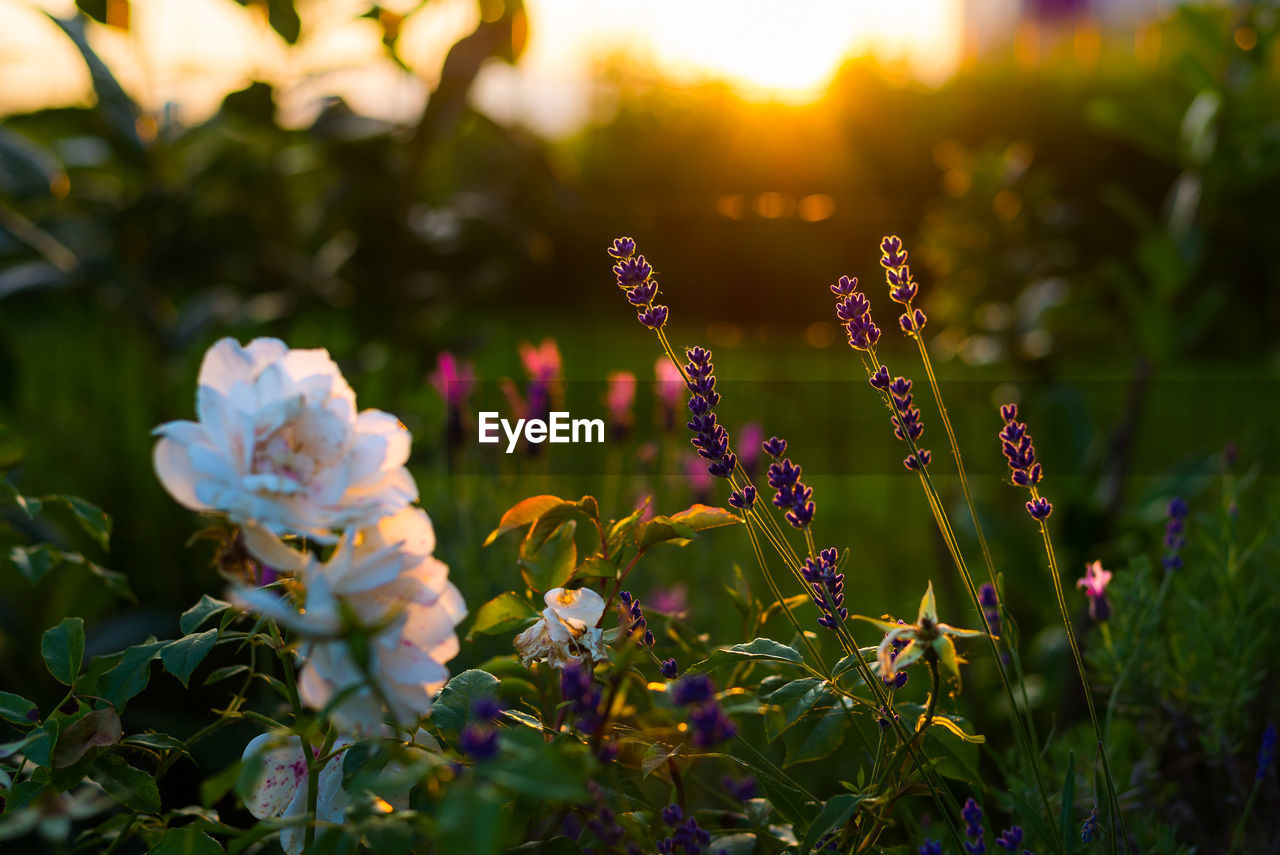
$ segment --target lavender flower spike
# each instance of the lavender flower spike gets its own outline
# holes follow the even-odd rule
[[[685,367],[685,372],[688,376],[688,388],[691,394],[688,404],[692,416],[687,426],[695,435],[691,441],[701,457],[708,462],[707,470],[711,475],[727,479],[731,477],[737,465],[737,456],[730,451],[728,433],[724,426],[718,423],[714,409],[720,400],[720,395],[715,390],[716,380],[710,351],[700,347],[692,347],[685,352],[689,361]]]
[[[842,276],[836,284],[830,286],[831,291],[840,298],[836,304],[836,316],[844,325],[850,346],[856,350],[870,351],[878,340],[881,332],[872,320],[870,313],[870,304],[865,295],[857,290],[857,278]]]
[[[669,316],[668,306],[653,303],[659,291],[653,269],[643,255],[635,255],[636,245],[634,239],[620,236],[607,250],[608,254],[619,262],[612,268],[619,285],[631,305],[637,308],[637,321],[655,331],[661,330]]]
[[[836,549],[830,548],[821,551],[817,560],[806,559],[801,570],[803,578],[810,585],[813,598],[821,613],[817,620],[820,625],[833,631],[848,617],[848,610],[843,607],[844,598],[843,589],[844,575],[836,573],[838,554]]]
[[[887,236],[881,240],[882,257],[880,263],[885,270],[891,299],[907,309],[899,318],[899,324],[903,332],[911,336],[919,336],[927,321],[924,311],[912,306],[912,302],[918,294],[918,284],[913,280],[907,261],[907,253],[900,238],[896,236]]]
[[[774,505],[785,512],[785,518],[794,528],[801,529],[810,524],[817,508],[811,500],[813,491],[800,480],[801,467],[792,463],[791,459],[783,459],[769,466],[767,476],[769,485],[776,490],[773,500]],[[765,450],[772,453],[771,449],[779,454],[786,449],[787,442],[775,437],[765,444]]]
[[[1017,421],[1018,409],[1015,403],[1000,406],[1000,414],[1005,423],[998,436],[1001,442],[1002,453],[1006,458],[1011,473],[1010,478],[1014,485],[1027,488],[1033,496],[1026,504],[1027,511],[1033,519],[1043,522],[1052,512],[1052,505],[1048,500],[1038,495],[1036,488],[1043,475],[1042,465],[1037,461],[1032,438],[1027,429],[1027,425]]]

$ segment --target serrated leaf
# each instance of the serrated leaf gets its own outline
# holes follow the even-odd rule
[[[98,683],[98,695],[113,705],[121,713],[128,701],[142,691],[149,682],[151,662],[159,656],[161,650],[169,642],[150,641],[127,648],[118,665],[103,674]]]
[[[644,550],[663,543],[670,543],[680,547],[696,539],[696,531],[689,525],[664,516],[656,516],[636,526],[634,536],[635,544],[639,549]]]
[[[498,526],[486,538],[481,546],[488,546],[499,537],[504,534],[532,523],[553,507],[564,504],[573,505],[558,497],[550,495],[540,495],[527,498],[518,503],[503,514]]]
[[[31,546],[15,546],[10,549],[8,557],[13,566],[26,578],[33,584],[37,583],[54,568],[61,559],[61,554],[49,544],[38,544]]]
[[[200,627],[209,617],[221,613],[231,607],[231,603],[204,594],[197,603],[182,613],[180,620],[180,628],[183,634],[191,633]]]
[[[523,579],[530,588],[539,593],[563,586],[572,577],[577,560],[577,552],[575,540],[576,522],[571,520],[560,525],[559,534],[549,539],[532,554],[526,552],[522,545],[522,556],[518,561]],[[543,525],[540,519],[538,526]]]
[[[49,671],[57,680],[65,685],[72,686],[83,662],[85,639],[83,619],[77,617],[70,617],[63,620],[58,626],[44,632],[41,641],[41,652]]]
[[[215,628],[201,633],[185,636],[169,643],[160,651],[163,668],[179,679],[186,688],[193,671],[213,648],[219,633]]]
[[[719,527],[742,524],[742,518],[723,508],[709,506],[701,504],[694,504],[687,509],[671,515],[670,519],[676,522],[687,525],[695,531],[699,532]]]
[[[39,723],[39,712],[35,703],[19,695],[0,690],[0,717],[12,723],[25,726],[30,726]]]
[[[147,814],[158,814],[162,807],[155,777],[130,765],[117,754],[104,754],[96,759],[88,771],[88,777],[101,785],[109,796],[135,812]]]
[[[810,825],[800,849],[800,853],[808,853],[815,849],[820,837],[845,824],[857,809],[858,804],[867,797],[862,794],[841,794],[833,797],[826,802],[818,815]]]
[[[689,673],[703,673],[724,664],[738,662],[744,660],[779,663],[793,665],[801,665],[803,661],[801,654],[793,648],[768,638],[757,638],[750,642],[717,649],[706,659],[693,665],[685,670]]]
[[[482,670],[470,669],[459,674],[450,680],[433,706],[431,712],[432,720],[436,726],[447,732],[458,733],[468,721],[472,704],[479,698],[485,696],[496,696],[499,684],[498,678]]]
[[[225,851],[217,841],[195,827],[190,826],[183,828],[169,828],[152,851],[150,855],[224,855]]]
[[[96,540],[104,551],[108,551],[112,524],[110,517],[99,507],[81,498],[66,494],[54,494],[43,497],[45,504],[57,504],[67,507],[72,513],[83,530]]]
[[[485,635],[500,634],[518,628],[522,628],[538,616],[538,612],[517,593],[509,591],[501,594],[487,602],[478,609],[474,623],[468,635],[468,640],[476,634]]]

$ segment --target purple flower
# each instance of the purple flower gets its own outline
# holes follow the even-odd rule
[[[690,675],[677,682],[671,692],[673,703],[689,707],[689,727],[694,745],[701,748],[708,748],[734,737],[738,730],[716,700],[714,685],[708,676],[702,675]]]
[[[1081,841],[1084,843],[1089,843],[1093,841],[1097,828],[1099,813],[1098,809],[1094,808],[1083,824],[1081,830]]]
[[[674,703],[684,706],[704,703],[714,699],[715,694],[714,685],[708,676],[699,674],[687,676],[674,686],[672,693],[672,699]]]
[[[810,586],[812,596],[821,613],[817,620],[820,625],[834,631],[848,616],[848,611],[843,606],[843,574],[836,573],[838,554],[836,548],[821,550],[817,559],[806,559],[801,570],[804,579]]]
[[[1016,851],[1023,839],[1023,830],[1020,826],[1014,825],[1000,834],[995,841],[996,845],[1010,852]]]
[[[880,330],[874,323],[870,314],[870,304],[865,295],[857,290],[857,279],[843,275],[835,285],[830,286],[830,290],[839,298],[836,304],[836,316],[844,325],[850,346],[856,349],[867,351],[874,347],[880,335]]]
[[[668,658],[660,663],[660,671],[662,676],[668,680],[675,679],[678,674],[678,664],[674,658]]]
[[[625,633],[628,638],[637,638],[639,644],[651,650],[656,641],[652,631],[648,629],[639,601],[631,595],[629,591],[623,591],[620,595],[620,626],[625,625]]]
[[[838,296],[846,296],[856,291],[858,284],[858,278],[842,275],[836,283],[830,286],[831,291]]]
[[[1046,499],[1041,497],[1026,503],[1026,507],[1029,514],[1033,519],[1041,522],[1047,519],[1052,512],[1052,504]]]
[[[1002,452],[1008,463],[1011,481],[1014,485],[1024,487],[1031,491],[1033,499],[1026,503],[1027,510],[1034,520],[1043,522],[1052,512],[1052,505],[1047,499],[1038,496],[1035,489],[1043,474],[1042,466],[1037,460],[1032,438],[1027,429],[1027,425],[1017,421],[1018,409],[1014,403],[1000,406],[1001,417],[1005,423],[998,436]]]
[[[711,836],[709,832],[701,828],[694,817],[683,818],[683,812],[678,805],[671,805],[662,810],[662,816],[667,825],[673,828],[671,835],[656,842],[656,850],[663,855],[671,855],[671,853],[683,853],[683,855],[702,855],[711,842]]]
[[[762,445],[762,450],[767,454],[776,459],[781,458],[785,452],[787,447],[787,440],[775,436],[767,440]]]
[[[1189,513],[1188,504],[1180,497],[1176,497],[1169,502],[1167,509],[1167,521],[1164,542],[1166,553],[1161,562],[1167,570],[1182,569],[1181,551],[1185,543],[1185,522]]]
[[[701,457],[708,462],[707,471],[713,476],[729,479],[737,466],[737,457],[729,449],[729,437],[726,429],[717,422],[714,409],[721,397],[715,390],[716,380],[710,351],[700,347],[693,347],[686,351],[687,363],[685,371],[689,378],[687,384],[691,396],[688,405],[693,418],[686,425],[695,435],[691,441]]]
[[[974,799],[969,797],[962,808],[962,817],[966,824],[965,833],[968,840],[964,845],[965,851],[971,855],[980,855],[986,851],[985,844],[983,840],[984,831],[983,822],[983,812]]]
[[[923,844],[918,849],[918,855],[942,855],[942,848],[939,842],[930,840],[925,840]]]
[[[923,434],[924,428],[920,418],[920,411],[913,406],[912,381],[900,376],[890,380],[887,366],[881,365],[869,381],[872,386],[880,390],[887,398],[892,410],[891,421],[895,436],[900,440],[916,444]],[[903,460],[904,467],[912,471],[921,471],[931,463],[931,453],[926,449],[917,448],[917,451],[910,454]]]
[[[465,726],[459,735],[459,749],[475,762],[484,762],[496,756],[498,752],[498,734],[496,730],[487,726],[472,723]]]
[[[428,376],[429,382],[451,409],[464,409],[466,401],[475,385],[475,373],[473,363],[461,361],[448,351],[443,351],[438,355],[436,367]]]
[[[1274,724],[1268,724],[1263,733],[1261,744],[1256,756],[1257,762],[1256,779],[1262,780],[1273,765],[1275,760],[1275,750],[1277,738],[1277,732]]]
[[[773,498],[773,504],[780,509],[785,511],[785,517],[790,524],[799,529],[809,525],[813,518],[817,506],[812,502],[812,488],[806,486],[800,479],[802,471],[801,467],[792,463],[789,459],[783,459],[770,465],[767,474],[768,484],[777,491]],[[771,443],[774,450],[785,451],[786,441],[775,437],[766,444],[765,450],[769,452]]]
[[[623,236],[616,239],[607,251],[609,255],[616,259],[622,260],[630,258],[634,253],[637,246],[633,238]]]
[[[634,255],[635,245],[634,239],[623,237],[615,240],[608,250],[609,255],[619,260],[613,269],[619,286],[623,291],[629,303],[638,308],[637,319],[643,325],[654,330],[660,330],[666,323],[669,313],[668,307],[653,302],[659,292],[658,282],[653,278],[654,271],[643,255]]]
[[[749,472],[754,472],[759,461],[759,452],[763,436],[763,429],[758,422],[749,422],[741,426],[737,434],[739,438],[738,445],[741,450],[740,461],[743,468]]]
[[[982,584],[979,590],[979,602],[982,607],[984,617],[991,635],[999,636],[1001,632],[999,602],[996,590],[992,583],[987,582]]]
[[[752,485],[745,485],[742,490],[731,492],[727,502],[733,507],[742,510],[749,510],[753,507],[757,494],[756,488]]]
[[[637,318],[640,323],[651,329],[656,330],[661,329],[665,324],[668,317],[668,307],[661,305],[652,305],[637,313]]]
[[[739,780],[730,775],[724,775],[721,780],[721,786],[729,796],[739,801],[747,801],[755,797],[758,789],[755,778],[748,775]]]
[[[911,305],[918,293],[918,284],[913,280],[907,260],[908,254],[903,248],[901,239],[896,236],[887,236],[881,240],[882,257],[879,262],[885,271],[891,299],[905,307],[907,311],[900,316],[899,323],[903,331],[909,335],[919,335],[927,321],[923,312]]]
[[[595,733],[603,723],[599,710],[603,694],[600,687],[592,678],[591,670],[574,661],[569,661],[561,671],[561,697],[570,704],[570,709],[578,718],[577,723],[578,729],[584,733]]]
[[[613,268],[619,287],[626,289],[632,289],[649,281],[653,271],[651,266],[642,254],[633,258],[626,258]]]

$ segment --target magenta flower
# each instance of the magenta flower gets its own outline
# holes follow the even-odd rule
[[[521,360],[530,379],[537,383],[550,384],[559,380],[562,368],[561,356],[556,341],[547,336],[537,348],[526,341],[519,344],[519,351]]]
[[[683,406],[686,389],[685,381],[678,369],[666,356],[658,358],[655,364],[655,392],[659,406],[659,422],[666,431],[675,427],[677,414]]]
[[[1106,589],[1112,578],[1112,573],[1104,569],[1100,561],[1095,561],[1086,565],[1085,575],[1077,581],[1077,588],[1083,588],[1089,599],[1089,609],[1091,618],[1099,622],[1103,621],[1109,618],[1112,609],[1106,594]]]
[[[622,370],[608,374],[605,402],[609,414],[613,432],[616,437],[621,438],[625,436],[632,422],[632,409],[636,392],[636,379],[634,374]]]
[[[436,368],[428,375],[428,380],[451,409],[462,409],[475,384],[475,372],[472,362],[463,362],[448,351],[442,351],[438,356]]]
[[[761,445],[765,437],[762,426],[757,422],[749,422],[741,426],[738,432],[738,445],[741,449],[739,453],[741,466],[749,473],[753,473],[759,461],[761,450]]]

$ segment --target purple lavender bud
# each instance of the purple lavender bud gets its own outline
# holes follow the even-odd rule
[[[753,507],[757,494],[756,488],[752,485],[747,485],[742,490],[731,492],[728,500],[730,505],[735,508],[742,510],[749,510]]]
[[[787,446],[787,440],[774,436],[762,444],[762,448],[765,453],[775,458],[780,458],[785,453]]]
[[[861,350],[868,350],[874,346],[880,336],[880,330],[871,320],[870,315],[868,314],[845,325],[848,336],[850,347]]]
[[[906,469],[913,471],[920,471],[923,467],[927,467],[931,462],[931,452],[927,449],[920,449],[918,455],[909,455],[902,461]]]
[[[649,280],[634,287],[627,294],[627,299],[632,305],[639,306],[646,306],[651,303],[657,292],[658,288],[657,282],[653,280]]]
[[[1052,512],[1052,504],[1046,499],[1042,497],[1026,503],[1026,507],[1029,514],[1037,521],[1043,521],[1049,517]]]
[[[887,269],[899,268],[907,264],[907,252],[902,249],[903,245],[901,238],[892,234],[883,238],[880,245],[883,255],[880,261],[881,265]]]
[[[890,384],[890,378],[887,366],[881,365],[873,375],[869,378],[869,382],[872,387],[883,391],[888,389]]]
[[[1015,851],[1021,843],[1023,838],[1023,829],[1019,826],[1015,825],[1010,828],[1002,832],[995,842],[999,846],[1011,852]]]
[[[709,412],[704,415],[694,415],[686,425],[692,432],[700,434],[703,433],[714,433],[718,427],[716,414],[712,412]]]
[[[693,708],[690,712],[690,729],[693,734],[692,740],[695,746],[702,748],[709,748],[733,738],[737,732],[736,726],[718,703],[712,702]]]
[[[712,355],[711,351],[698,346],[686,350],[686,358],[695,365],[701,366],[709,363],[711,359]]]
[[[623,260],[627,259],[634,254],[636,246],[634,239],[624,236],[615,239],[607,251],[609,255],[616,259]]]
[[[923,844],[918,849],[918,855],[943,855],[941,844],[937,841],[925,840]]]
[[[905,312],[899,318],[899,323],[904,333],[910,334],[914,332],[913,322],[911,316]]]
[[[735,454],[727,453],[719,460],[713,463],[708,466],[708,472],[713,476],[727,479],[731,477],[737,465],[737,458]]]
[[[678,666],[677,661],[673,658],[669,658],[660,662],[660,672],[664,678],[670,680],[675,678],[678,673]]]
[[[459,741],[458,746],[461,752],[476,762],[484,762],[496,756],[498,752],[498,732],[490,727],[474,724],[469,724],[464,727],[459,735]]]
[[[1263,732],[1260,747],[1256,755],[1257,763],[1257,768],[1255,776],[1256,780],[1262,780],[1273,765],[1275,760],[1275,751],[1277,739],[1277,732],[1274,724],[1269,723]]]
[[[974,799],[970,796],[963,806],[961,814],[966,824],[965,834],[972,841],[976,839],[976,844],[966,843],[966,851],[974,855],[985,851],[985,846],[981,840],[984,832],[983,823],[983,812]]]
[[[473,719],[488,723],[492,723],[502,711],[502,705],[496,698],[489,696],[483,696],[475,700],[471,707],[471,715]]]
[[[682,808],[677,804],[672,804],[663,808],[661,812],[662,818],[665,823],[670,826],[677,826],[682,822],[684,817]]]
[[[767,473],[768,484],[776,489],[795,485],[802,473],[802,467],[793,464],[788,458],[778,463],[771,464]]]
[[[710,412],[714,404],[705,396],[695,394],[689,399],[688,406],[691,412],[695,415],[704,415]]]
[[[857,278],[842,275],[836,283],[830,286],[830,290],[835,294],[839,296],[846,296],[856,290],[858,283]]]
[[[816,505],[812,502],[808,502],[804,504],[796,506],[785,514],[785,518],[794,528],[801,529],[811,524],[814,515],[816,510]]]
[[[739,780],[730,775],[724,775],[721,780],[722,789],[734,799],[745,802],[755,797],[757,790],[757,783],[754,777],[748,775]]]
[[[891,393],[896,396],[904,396],[909,393],[913,385],[911,381],[904,377],[899,376],[893,379],[888,388]]]
[[[1018,415],[1018,408],[1016,403],[1008,403],[1000,407],[1001,418],[1006,422],[1012,422],[1016,420]]]
[[[836,308],[837,317],[843,322],[850,322],[867,315],[870,309],[870,304],[866,297],[860,292],[855,292],[837,303]]]
[[[661,328],[666,322],[668,315],[668,307],[661,305],[654,305],[636,314],[639,322],[650,329],[657,330]]]
[[[715,692],[713,683],[709,677],[700,674],[687,676],[675,685],[672,691],[672,699],[675,704],[685,706],[701,704],[714,700]]]
[[[1094,808],[1089,816],[1082,825],[1081,834],[1081,841],[1084,843],[1091,843],[1096,833],[1099,813],[1098,809]]]
[[[613,268],[619,287],[626,289],[630,289],[648,280],[652,273],[652,268],[643,255],[623,260]]]

